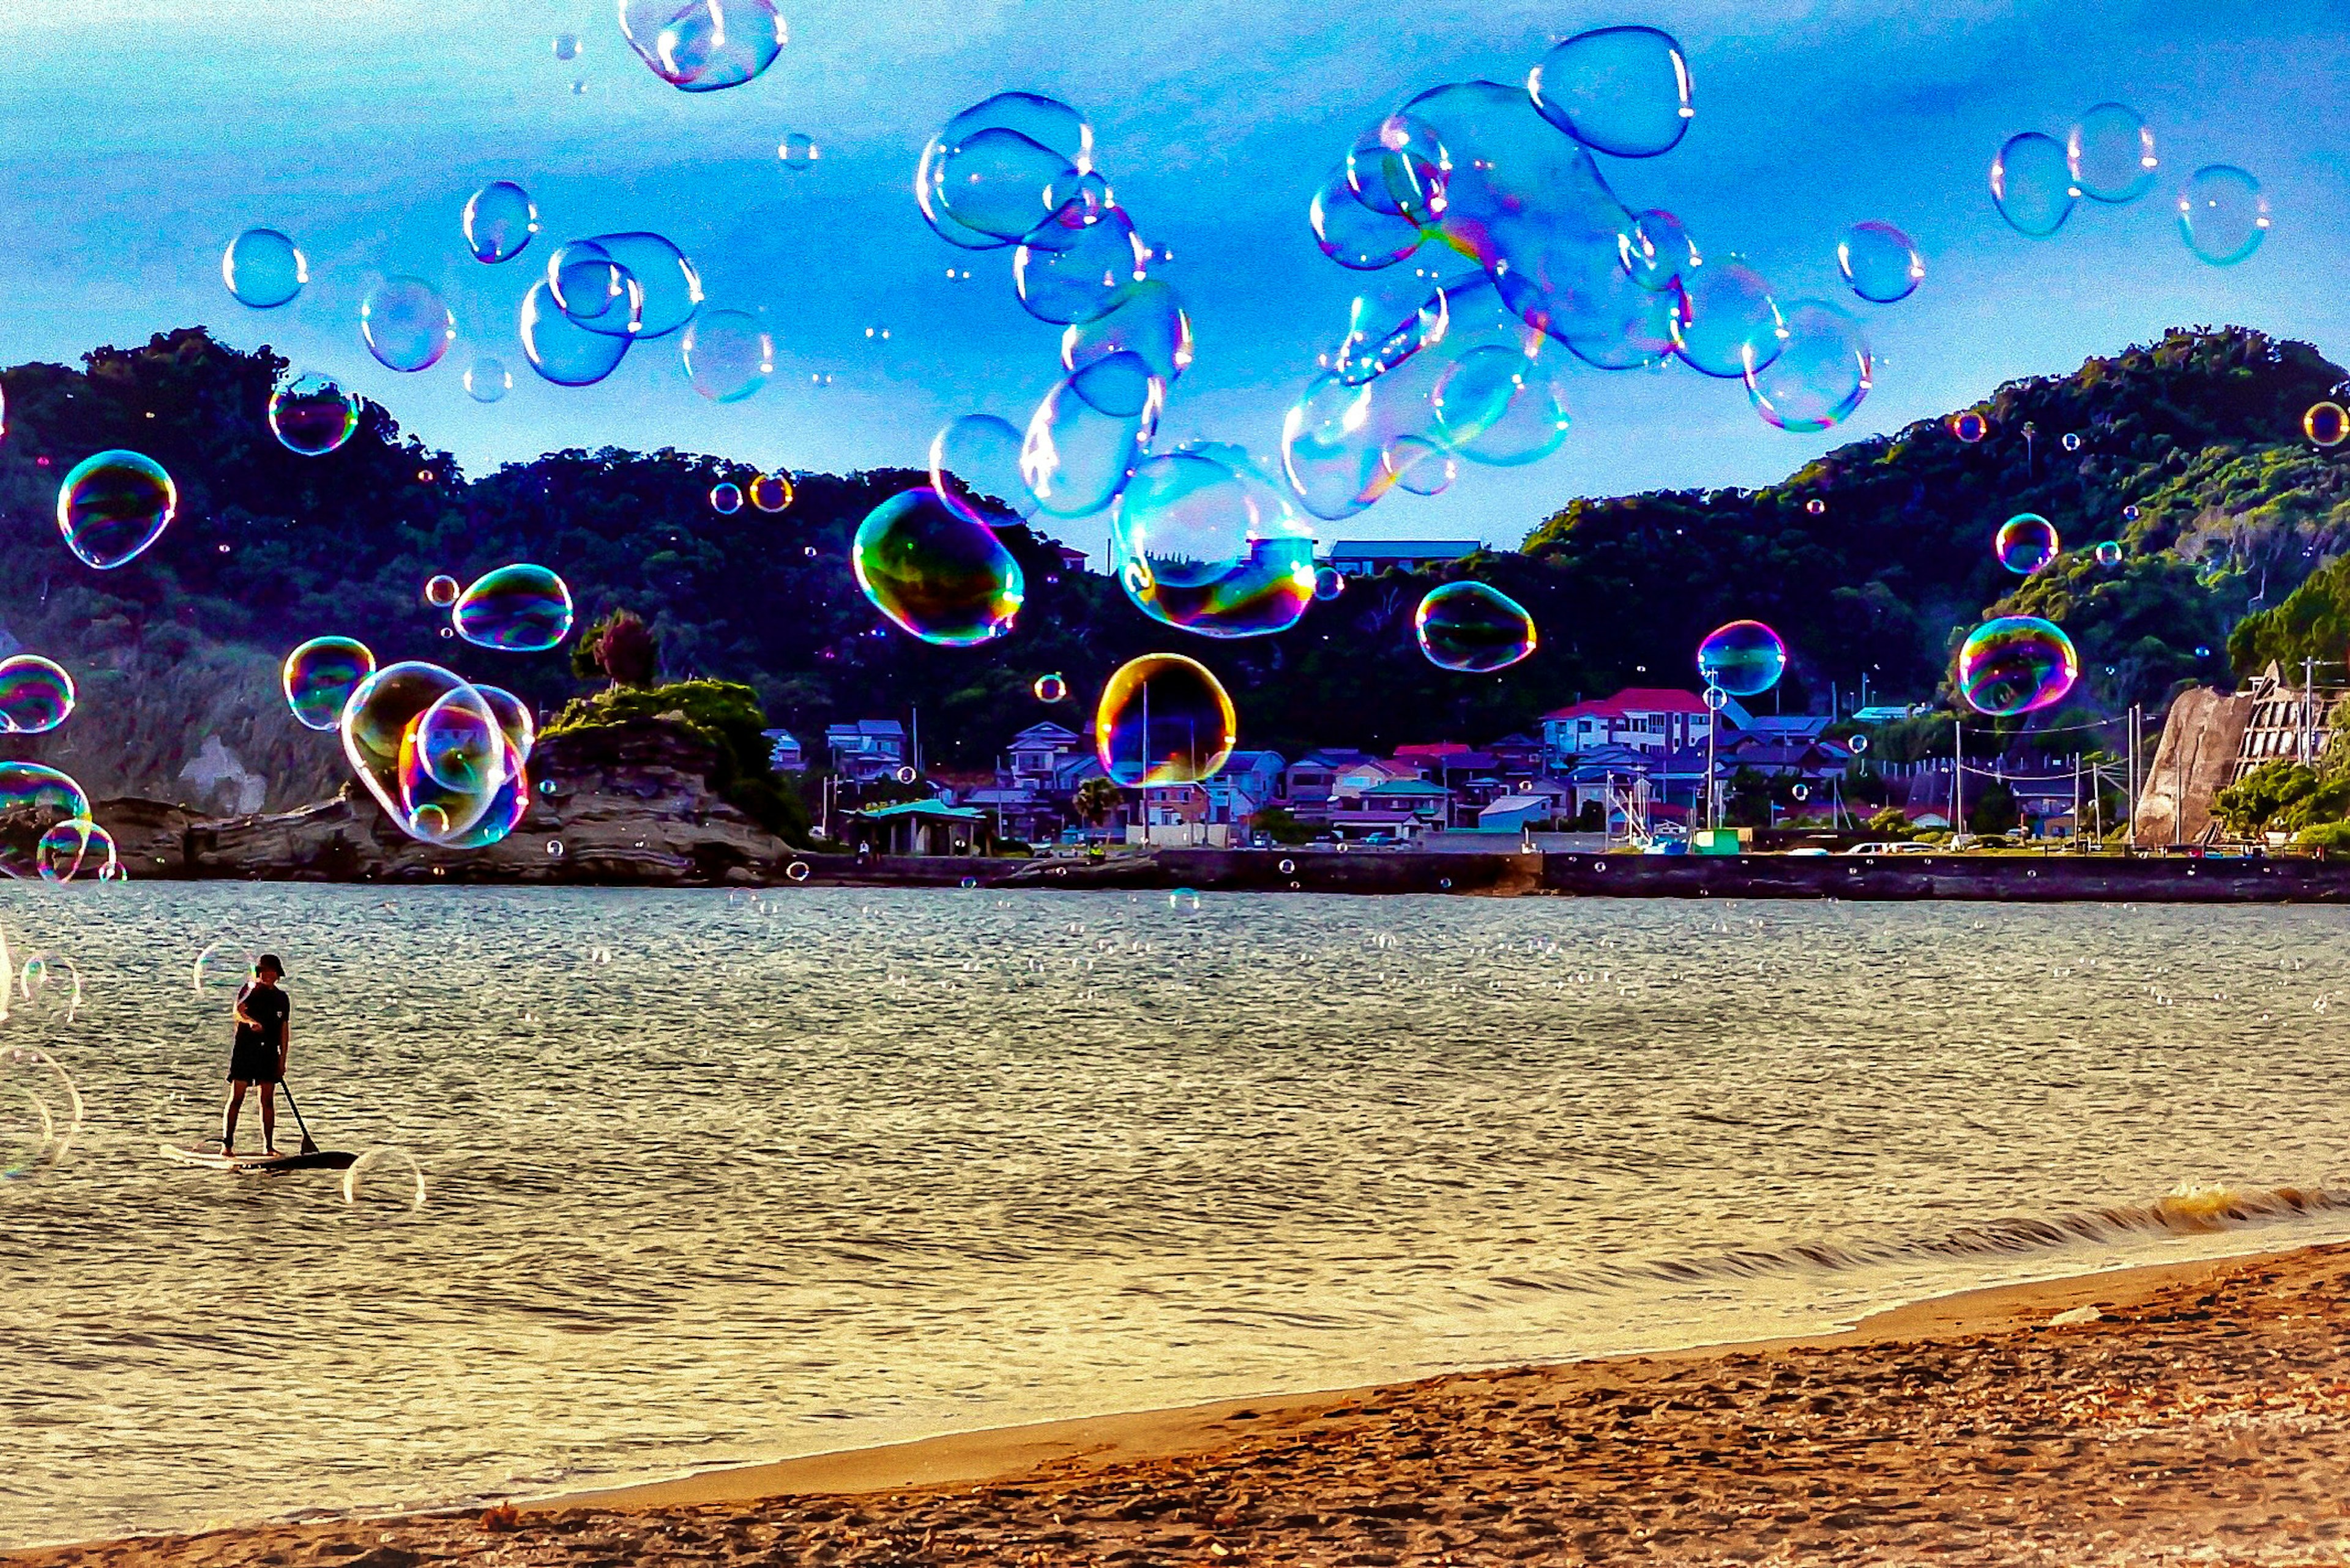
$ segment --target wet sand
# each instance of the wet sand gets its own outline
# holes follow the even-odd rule
[[[2303,1564],[2350,1561],[2350,1244],[2213,1263],[2169,1265],[1950,1296],[1881,1314],[1841,1334],[967,1434],[466,1513],[264,1526],[45,1549],[8,1555],[11,1564],[402,1567],[440,1561],[609,1568],[624,1563],[1649,1563]]]

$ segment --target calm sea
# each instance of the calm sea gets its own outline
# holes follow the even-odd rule
[[[136,884],[0,893],[18,984],[0,1046],[44,1047],[78,1085],[85,1120],[65,1158],[0,1185],[0,1544],[549,1490],[1039,1418],[1814,1328],[1921,1294],[1989,1282],[2350,1235],[2345,917],[2326,910],[1209,896],[1183,909],[1163,895],[184,888]],[[192,962],[211,943],[281,952],[295,1001],[294,1089],[328,1147],[405,1152],[371,1162],[350,1203],[333,1174],[231,1177],[165,1164],[154,1147],[212,1132],[226,1057],[228,992],[192,980]],[[0,1064],[1,1166],[25,1164],[34,1094],[63,1116],[56,1074],[23,1059]]]

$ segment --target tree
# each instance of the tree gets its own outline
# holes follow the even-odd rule
[[[1995,779],[1979,794],[1967,814],[1967,825],[1970,831],[1982,836],[2001,836],[2021,826],[2022,815],[2019,803],[2011,786],[2002,779]]]
[[[1267,806],[1253,814],[1249,820],[1253,830],[1265,835],[1277,844],[1296,845],[1310,842],[1313,836],[1311,830],[1301,825],[1288,808],[1277,806]],[[1081,795],[1085,786],[1080,786]]]
[[[1887,806],[1879,810],[1867,820],[1866,827],[1872,834],[1883,837],[1909,837],[1914,830],[1906,814],[1898,807]]]
[[[1086,780],[1078,785],[1073,797],[1073,808],[1082,823],[1089,827],[1099,828],[1118,807],[1123,798],[1121,791],[1107,777],[1097,776]]]
[[[640,688],[653,684],[658,664],[658,643],[640,618],[627,608],[615,608],[581,635],[571,656],[574,671],[586,679],[600,674],[616,686]]]

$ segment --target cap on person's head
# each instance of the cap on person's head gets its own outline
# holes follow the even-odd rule
[[[286,972],[283,965],[276,955],[265,953],[257,958],[255,964],[255,970],[256,973],[265,971],[273,972],[283,978]]]

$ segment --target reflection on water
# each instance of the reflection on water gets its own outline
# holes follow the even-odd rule
[[[79,1085],[87,1123],[66,1159],[0,1187],[0,1543],[536,1490],[1035,1418],[1817,1326],[1898,1299],[1991,1281],[2347,1235],[2338,1067],[2350,974],[2334,911],[1205,896],[1194,912],[1157,895],[783,889],[772,894],[137,886],[10,890],[0,915],[13,949],[70,959],[85,987],[79,1012],[20,1007],[0,1040],[45,1046]],[[413,1155],[427,1200],[347,1202],[336,1172],[234,1177],[164,1164],[153,1147],[213,1133],[228,1044],[224,999],[191,983],[193,958],[213,940],[284,954],[296,1002],[292,1085],[323,1145]]]

